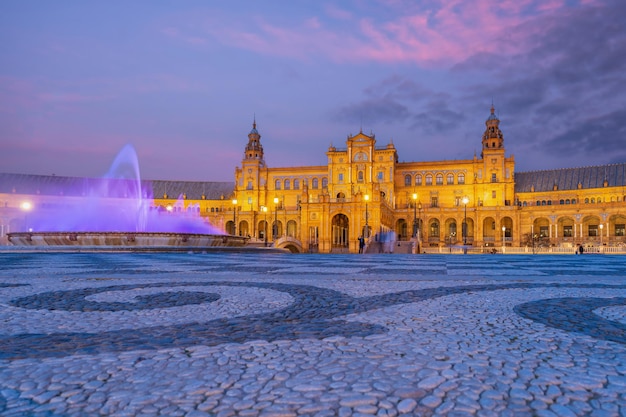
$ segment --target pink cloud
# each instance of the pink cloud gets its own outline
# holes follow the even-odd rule
[[[324,16],[308,16],[290,25],[278,25],[263,17],[258,17],[244,26],[225,26],[223,19],[208,19],[203,25],[205,41],[212,37],[223,43],[267,55],[290,57],[301,60],[307,60],[322,56],[335,61],[351,61],[412,62],[424,65],[440,64],[449,65],[479,52],[516,53],[531,47],[525,39],[533,33],[526,32],[514,39],[510,38],[514,29],[543,16],[560,14],[569,7],[564,0],[505,0],[499,3],[488,0],[479,0],[475,2],[449,1],[428,5],[426,9],[416,10],[414,5],[390,0],[382,6],[397,9],[397,18],[385,20],[376,15],[359,17],[356,12],[349,12],[331,5],[324,6]],[[174,29],[168,29],[169,34],[184,38],[192,35],[183,35]],[[534,31],[547,29],[539,26]],[[336,19],[342,19],[341,24],[337,24]]]

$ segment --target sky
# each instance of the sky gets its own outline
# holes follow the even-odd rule
[[[394,142],[400,162],[470,159],[480,154],[481,138],[492,103],[501,122],[507,156],[514,155],[518,172],[626,162],[626,1],[622,0],[303,0],[241,1],[183,0],[57,0],[12,0],[0,2],[0,172],[89,177],[103,177],[122,148],[129,143],[135,147],[144,180],[234,181],[234,168],[241,165],[248,134],[256,120],[268,167],[325,165],[328,146],[343,148],[348,135],[375,133],[378,146]]]

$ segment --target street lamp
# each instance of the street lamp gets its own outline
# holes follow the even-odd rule
[[[28,227],[28,212],[30,212],[33,206],[31,202],[26,201],[21,203],[20,208],[25,212],[24,217],[24,221],[25,231],[31,231]]]
[[[421,235],[422,235],[421,230],[421,213],[422,205],[420,201],[418,204],[418,222],[417,245],[418,253],[420,253]]]
[[[267,235],[267,213],[268,209],[267,206],[261,206],[261,210],[264,214],[264,245],[267,246],[267,240],[268,242]]]
[[[368,215],[368,202],[370,197],[367,193],[365,196],[364,194],[365,206],[365,231],[364,236],[365,238],[369,238],[369,234]]]
[[[601,224],[599,225],[600,231],[600,245],[602,246],[603,242],[602,244],[603,234],[603,226],[605,225]]]
[[[233,235],[236,235],[237,233],[236,215],[237,207],[237,203],[238,203],[237,199],[233,199],[232,201],[233,207]]]
[[[464,219],[462,227],[462,230],[464,245],[467,245],[467,205],[469,201],[469,198],[465,196],[464,198],[463,196],[462,202],[464,205]]]
[[[415,193],[414,192],[412,196],[413,200],[414,211],[413,228],[413,232],[412,237],[415,238],[417,237],[417,227],[418,229],[416,212],[417,208],[417,199],[418,195]]]
[[[504,226],[502,226],[502,250],[503,254],[505,250],[505,237],[506,227]]]
[[[279,198],[277,197],[275,197],[273,201],[274,201],[275,207],[275,219],[273,227],[273,240],[275,240],[278,233],[278,229],[277,218],[278,208]]]

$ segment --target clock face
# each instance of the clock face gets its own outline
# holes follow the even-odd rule
[[[367,161],[368,159],[367,154],[363,152],[360,152],[356,154],[354,158],[355,161]]]

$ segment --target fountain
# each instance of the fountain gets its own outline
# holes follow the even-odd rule
[[[171,211],[153,205],[152,189],[149,183],[141,181],[137,153],[132,145],[126,145],[116,157],[108,173],[101,179],[86,179],[81,189],[83,197],[67,197],[69,204],[62,206],[58,204],[31,210],[28,214],[27,230],[8,234],[9,241],[15,246],[43,246],[91,248],[95,250],[140,250],[144,251],[194,248],[241,247],[247,243],[247,238],[225,234],[223,231],[208,223],[200,216],[198,207],[188,207],[180,211]],[[184,206],[181,199],[177,206]]]

